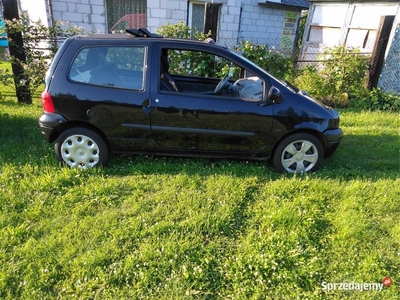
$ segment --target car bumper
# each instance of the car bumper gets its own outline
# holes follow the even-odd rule
[[[327,130],[323,133],[327,141],[327,147],[325,153],[325,158],[327,158],[331,156],[336,150],[339,145],[341,140],[343,136],[343,132],[342,129],[338,128],[335,129]]]
[[[38,121],[41,132],[43,136],[48,142],[52,142],[53,141],[52,136],[53,130],[58,126],[63,123],[67,122],[67,119],[60,114],[54,113],[48,113],[44,112],[41,116]]]

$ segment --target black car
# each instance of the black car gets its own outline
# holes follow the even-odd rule
[[[138,153],[182,156],[229,157],[266,160],[271,159],[274,166],[278,171],[296,173],[314,171],[320,164],[322,159],[330,156],[336,149],[342,137],[337,111],[322,105],[286,82],[280,81],[258,66],[237,53],[210,41],[206,42],[163,38],[142,28],[127,30],[127,34],[78,36],[67,39],[59,49],[47,73],[42,98],[44,111],[38,121],[43,135],[48,142],[55,142],[55,152],[58,159],[71,167],[86,168],[105,164],[111,153]]]

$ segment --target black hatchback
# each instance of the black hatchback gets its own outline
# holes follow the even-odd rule
[[[288,84],[275,78],[258,66],[235,52],[214,43],[187,40],[169,39],[150,33],[145,29],[131,30],[125,35],[102,35],[78,36],[67,39],[59,49],[47,73],[42,99],[44,111],[38,121],[43,135],[48,142],[55,143],[55,152],[58,159],[71,167],[86,168],[105,165],[111,153],[134,153],[182,156],[222,157],[270,160],[279,172],[299,173],[314,171],[320,164],[323,158],[329,157],[336,149],[342,137],[337,111],[322,105],[303,92]]]

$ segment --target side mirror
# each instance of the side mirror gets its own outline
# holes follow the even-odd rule
[[[268,96],[269,101],[270,101],[277,104],[282,103],[284,98],[283,99],[283,95],[279,89],[273,86],[272,86],[269,91]]]

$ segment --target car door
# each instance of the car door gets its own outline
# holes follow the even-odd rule
[[[246,99],[224,95],[215,95],[204,90],[199,92],[199,86],[209,84],[213,90],[219,81],[199,76],[181,76],[174,74],[167,75],[177,79],[178,92],[173,86],[168,90],[162,90],[159,77],[163,70],[161,57],[166,48],[161,48],[153,53],[152,63],[160,61],[158,71],[152,73],[152,85],[149,104],[151,109],[150,120],[152,135],[158,145],[167,149],[176,149],[188,151],[216,151],[254,153],[261,151],[267,143],[271,132],[273,116],[273,105],[261,105],[260,101],[254,101],[254,99]],[[191,89],[185,90],[185,83]]]

